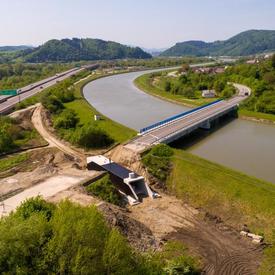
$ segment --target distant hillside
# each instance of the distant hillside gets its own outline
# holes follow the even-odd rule
[[[151,58],[151,55],[145,52],[141,49],[137,47],[129,47],[115,42],[109,41],[105,41],[97,39],[84,39],[72,38],[74,39],[51,40],[40,46],[32,50],[27,50],[24,54],[24,60],[28,62],[37,62],[58,61],[71,62],[69,61],[92,60],[107,60],[129,58],[134,58],[138,59]]]
[[[275,50],[275,30],[250,30],[241,33],[227,40],[223,41],[217,41],[208,43],[201,41],[190,41],[178,43],[174,46],[163,52],[161,56],[223,56],[244,56],[271,51]]]
[[[32,48],[32,46],[21,45],[19,46],[0,46],[0,52],[4,52],[19,51],[24,50]]]

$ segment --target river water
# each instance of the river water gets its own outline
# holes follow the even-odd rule
[[[188,151],[204,158],[267,181],[275,183],[275,125],[267,125],[239,119],[236,119],[224,125],[220,128],[201,138],[191,146],[187,148]],[[152,71],[142,71],[105,77],[89,83],[84,87],[83,92],[85,97],[99,112],[120,123],[136,130],[178,113],[188,110],[189,108],[161,100],[145,93],[136,88],[133,83],[134,79],[143,74]]]

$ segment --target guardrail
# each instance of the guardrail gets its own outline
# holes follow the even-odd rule
[[[163,125],[172,121],[176,119],[181,118],[189,114],[199,110],[215,104],[221,101],[222,101],[222,99],[218,99],[220,100],[217,100],[207,104],[193,109],[179,114],[168,118],[164,120],[158,122],[144,128],[140,129],[139,133],[141,134],[148,131],[153,129],[159,126]]]

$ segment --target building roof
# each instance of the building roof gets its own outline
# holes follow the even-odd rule
[[[93,162],[101,167],[108,172],[122,179],[124,179],[128,178],[130,173],[133,173],[132,171],[120,165],[105,157],[105,156],[100,155],[98,156],[88,157],[87,159],[87,163],[89,163]],[[134,173],[135,175],[135,177],[139,177],[140,176]]]

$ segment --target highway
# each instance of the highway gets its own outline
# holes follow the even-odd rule
[[[14,108],[17,103],[38,93],[54,85],[59,82],[64,80],[84,70],[85,68],[86,67],[81,67],[79,68],[74,68],[64,72],[57,74],[54,76],[48,78],[18,89],[18,94],[20,95],[14,96],[10,96],[6,97],[8,99],[3,102],[1,102],[4,98],[5,97],[0,97],[0,114],[4,114],[8,112]]]
[[[222,115],[238,106],[238,104],[249,96],[251,92],[249,88],[243,85],[238,84],[234,84],[235,88],[239,91],[237,95],[228,100],[222,100],[190,113],[181,117],[158,126],[143,132],[135,139],[127,144],[126,147],[135,151],[141,151],[154,145],[162,142],[164,143],[168,143],[186,134],[187,134],[193,130],[203,126],[207,121]]]

